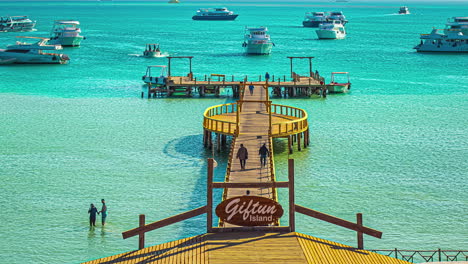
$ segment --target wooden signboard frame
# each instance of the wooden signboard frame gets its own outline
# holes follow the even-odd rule
[[[296,212],[356,231],[357,233],[358,249],[364,249],[363,233],[378,238],[382,238],[382,232],[363,226],[361,213],[357,213],[357,223],[352,222],[339,218],[314,210],[295,204],[294,189],[294,159],[288,159],[288,182],[241,183],[219,182],[213,182],[213,176],[214,160],[210,158],[208,161],[207,184],[207,205],[158,221],[149,224],[145,224],[145,215],[140,215],[140,223],[139,227],[123,232],[122,235],[124,239],[138,235],[139,237],[139,249],[144,248],[144,241],[145,233],[159,228],[185,220],[205,213],[207,214],[207,224],[206,229],[208,233],[217,232],[244,231],[262,231],[285,232],[295,232],[295,214]],[[264,226],[242,227],[213,227],[213,188],[289,188],[289,226]]]

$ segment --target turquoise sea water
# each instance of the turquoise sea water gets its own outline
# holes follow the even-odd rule
[[[353,85],[350,94],[329,96],[325,99],[273,99],[274,103],[286,104],[308,110],[312,130],[310,148],[289,156],[296,160],[296,203],[353,221],[357,212],[364,213],[364,224],[384,232],[383,239],[365,238],[365,248],[438,249],[468,249],[467,217],[468,207],[467,183],[468,131],[468,56],[464,54],[418,54],[411,48],[419,43],[419,33],[429,33],[433,26],[442,27],[449,16],[467,16],[468,4],[408,3],[412,15],[396,15],[400,3],[244,3],[216,2],[240,14],[236,21],[194,21],[190,18],[199,7],[212,7],[213,3],[184,3],[177,5],[146,2],[0,2],[1,15],[27,15],[37,20],[37,33],[0,33],[0,48],[15,42],[15,35],[32,36],[47,36],[55,19],[78,19],[82,24],[83,35],[87,37],[79,48],[68,48],[63,51],[71,57],[70,65],[17,65],[0,67],[0,257],[8,263],[75,263],[136,249],[137,238],[122,240],[121,232],[138,226],[138,214],[145,213],[149,223],[205,204],[206,159],[212,155],[202,147],[202,113],[209,106],[234,101],[230,97],[198,98],[140,99],[141,79],[147,65],[166,65],[167,59],[146,59],[127,55],[142,53],[145,43],[160,43],[163,51],[178,56],[193,56],[193,71],[196,77],[213,73],[256,76],[269,72],[276,75],[289,75],[289,61],[285,56],[315,56],[313,67],[328,79],[331,71],[349,71]],[[301,27],[304,12],[342,10],[350,21],[347,27],[348,35],[345,40],[318,41],[314,29]],[[351,245],[356,245],[355,232],[298,215],[296,227],[300,232]],[[147,233],[147,246],[203,233],[205,224],[203,216]],[[275,46],[270,56],[244,56],[242,47],[244,26],[267,26]],[[87,211],[91,202],[99,205],[101,197],[108,201],[108,225],[89,230]],[[286,180],[288,154],[283,140],[275,141],[276,170],[280,180]],[[215,173],[216,180],[223,180],[227,154],[214,154],[219,165]],[[187,74],[188,68],[186,61],[173,62],[173,74]],[[304,75],[308,70],[306,61],[298,61],[294,70]],[[280,191],[280,201],[286,204],[286,192]]]

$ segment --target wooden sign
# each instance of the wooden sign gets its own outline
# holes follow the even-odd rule
[[[267,198],[256,196],[238,196],[225,200],[216,207],[216,215],[225,222],[240,226],[266,226],[275,223],[283,214],[283,210],[280,204],[273,200]]]

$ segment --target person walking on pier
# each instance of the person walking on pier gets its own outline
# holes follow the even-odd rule
[[[259,149],[260,161],[262,167],[265,167],[266,165],[266,157],[269,156],[269,152],[270,153],[267,147],[266,146],[265,142],[262,147]]]
[[[89,209],[88,212],[90,215],[90,225],[91,227],[95,226],[96,216],[96,214],[100,214],[99,213],[97,209],[94,205],[95,204],[91,204]]]
[[[252,96],[254,91],[254,84],[253,86],[252,81],[249,86],[250,95]]]
[[[248,158],[248,152],[246,148],[245,148],[243,144],[240,144],[240,147],[237,152],[237,156],[236,157],[240,160],[241,170],[245,170],[246,161]]]
[[[270,76],[268,72],[266,72],[265,77],[266,82],[268,83],[269,81]]]
[[[105,203],[105,200],[103,199],[101,199],[102,205],[101,211],[98,212],[101,213],[102,221],[102,226],[104,226],[106,221],[107,213],[107,207]]]

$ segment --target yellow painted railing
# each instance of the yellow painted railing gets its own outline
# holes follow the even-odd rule
[[[205,110],[204,115],[204,119],[203,124],[204,128],[212,131],[218,133],[230,135],[235,135],[237,127],[236,117],[237,113],[237,103],[232,103],[228,104],[224,104],[211,107]],[[228,114],[233,112],[234,121],[221,120],[213,117],[224,114]]]
[[[308,117],[307,112],[299,108],[289,106],[273,104],[271,106],[271,113],[280,114],[280,115],[289,116],[297,118],[297,119],[285,122],[271,123],[271,137],[279,137],[286,136],[303,132],[308,129],[308,123],[307,119]]]

